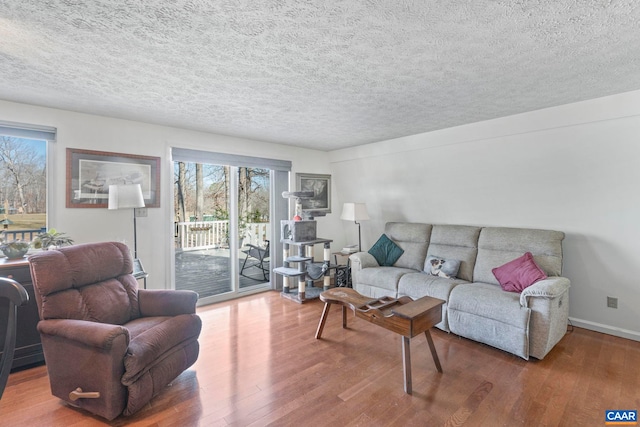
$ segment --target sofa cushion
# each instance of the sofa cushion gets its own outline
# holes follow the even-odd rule
[[[374,257],[380,266],[391,266],[398,260],[405,250],[402,249],[384,234],[383,234],[369,250],[368,252]]]
[[[515,354],[525,359],[529,358],[529,321],[531,309],[520,306],[519,294],[503,291],[500,286],[486,283],[471,283],[467,284],[459,284],[452,289],[448,303],[448,319],[450,330],[454,333],[495,347]]]
[[[520,299],[518,294],[503,291],[499,285],[494,285],[476,282],[476,283],[461,284],[453,288],[449,300],[449,308],[455,309],[498,320],[502,322],[517,325],[523,328],[528,321],[528,316],[521,310]]]
[[[356,283],[353,285],[353,289],[363,296],[369,297],[373,299],[386,298],[390,297],[395,298],[396,296],[396,292],[390,290],[368,285],[359,283]]]
[[[415,273],[415,270],[395,267],[377,267],[375,268],[370,268],[364,269],[358,273],[358,282],[362,284],[373,286],[379,288],[385,289],[391,291],[386,294],[392,297],[396,295],[398,283],[402,276],[409,273]]]
[[[525,254],[503,265],[492,270],[494,275],[503,289],[510,292],[521,292],[526,288],[538,281],[547,278],[546,274],[542,270],[535,262],[531,253],[527,251]]]
[[[423,271],[429,275],[438,276],[446,278],[456,278],[459,270],[460,265],[460,261],[455,259],[445,259],[439,256],[429,255],[425,261],[425,263]]]
[[[396,267],[413,269],[418,271],[422,271],[427,253],[432,226],[430,224],[416,223],[404,223],[390,222],[385,224],[385,234],[404,250],[403,254],[394,265]]]
[[[473,275],[473,281],[491,283],[497,285],[499,284],[492,270],[520,256],[526,252],[531,252],[538,266],[549,276],[562,276],[562,241],[565,234],[557,231],[513,228],[487,227],[481,230],[478,245],[478,254]]]
[[[449,279],[431,275],[423,272],[419,273],[410,273],[402,276],[399,281],[398,288],[398,297],[407,296],[416,299],[426,296],[442,299],[445,303],[442,308],[442,321],[435,325],[442,330],[449,331],[447,319],[447,302],[452,289],[459,284],[468,282],[457,279]]]
[[[475,226],[453,225],[434,225],[431,234],[427,256],[431,255],[441,257],[445,259],[454,259],[460,261],[460,266],[456,276],[464,280],[469,281],[473,281],[473,271],[477,254],[478,240],[481,228]]]
[[[399,280],[398,289],[398,296],[409,296],[414,299],[417,299],[426,296],[442,299],[448,301],[451,290],[458,284],[469,283],[465,281],[456,279],[450,279],[434,276],[422,272],[420,273],[411,273],[403,275]]]

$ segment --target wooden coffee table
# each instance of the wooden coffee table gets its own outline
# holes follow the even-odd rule
[[[332,304],[338,304],[342,306],[342,314],[343,328],[347,328],[347,308],[352,309],[356,316],[403,336],[402,343],[404,378],[404,391],[411,395],[412,391],[410,349],[410,339],[415,336],[424,332],[437,370],[443,373],[429,329],[442,320],[442,305],[446,301],[428,296],[415,300],[405,296],[398,299],[387,297],[375,299],[364,296],[349,288],[333,288],[320,293],[320,298],[325,304],[316,333],[316,339],[320,339],[324,328],[329,309]]]

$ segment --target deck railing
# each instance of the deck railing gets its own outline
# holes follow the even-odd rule
[[[229,247],[229,220],[221,221],[202,221],[182,222],[176,223],[176,249],[183,250],[191,250],[221,248]],[[270,235],[268,223],[246,223],[241,234],[241,247],[249,243],[256,245],[262,245],[264,240],[270,240]]]
[[[14,230],[0,230],[4,232],[2,237],[9,242],[15,240],[21,240],[29,242],[33,241],[36,236],[40,233],[46,231],[46,228],[39,229]]]

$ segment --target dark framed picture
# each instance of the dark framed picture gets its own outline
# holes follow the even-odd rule
[[[301,199],[302,206],[303,210],[312,210],[327,213],[331,213],[331,175],[316,174],[296,173],[296,191],[314,191],[314,196],[309,199]]]
[[[160,157],[146,156],[118,153],[67,148],[66,153],[67,160],[66,179],[66,208],[107,208],[109,185],[141,184],[146,207],[160,207]]]

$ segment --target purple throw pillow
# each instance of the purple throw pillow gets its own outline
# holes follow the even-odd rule
[[[506,291],[519,293],[536,282],[548,278],[545,273],[535,262],[531,253],[527,252],[522,256],[511,261],[499,267],[492,269],[494,275],[500,284],[502,288]]]

